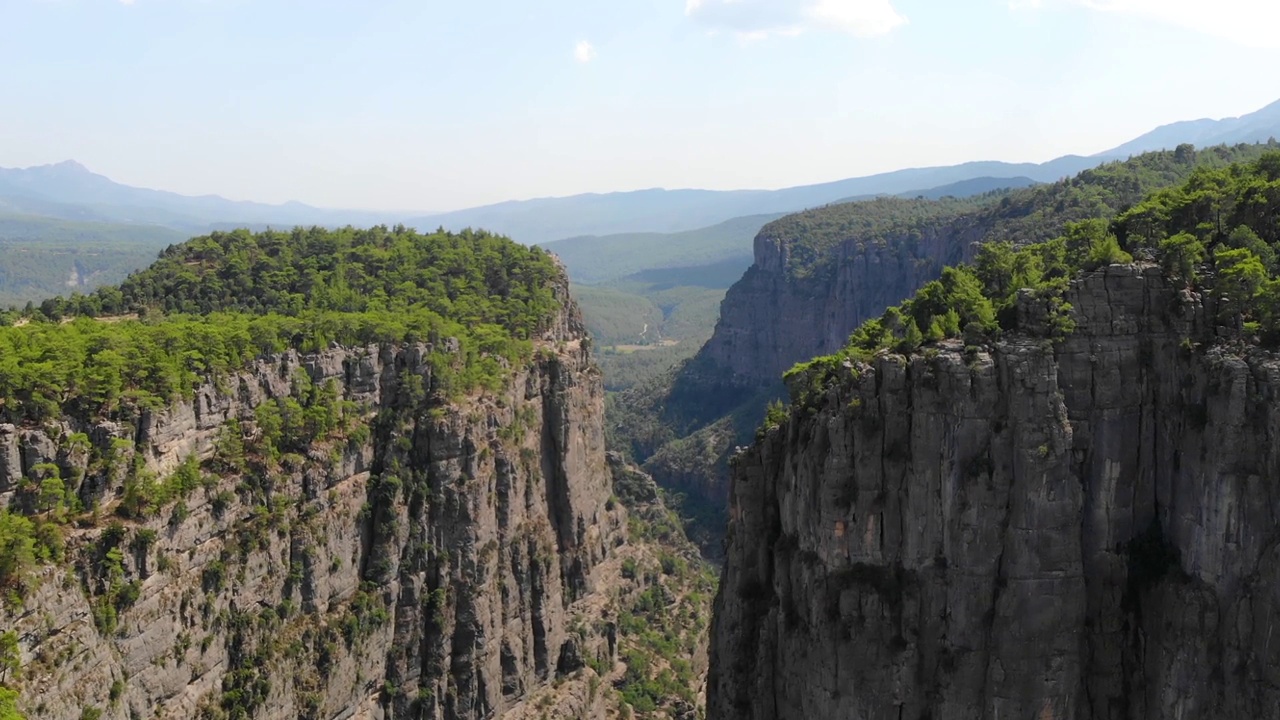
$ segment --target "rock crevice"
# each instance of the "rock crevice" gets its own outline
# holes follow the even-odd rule
[[[841,718],[1037,718],[1117,720],[1182,717],[1280,717],[1280,643],[1271,636],[1280,619],[1280,495],[1274,486],[1280,457],[1280,361],[1268,354],[1215,342],[1208,301],[1171,284],[1151,265],[1108,267],[1075,281],[1067,299],[1074,308],[1077,330],[1058,345],[1016,336],[980,349],[946,341],[909,357],[887,354],[856,368],[811,409],[794,409],[789,420],[734,460],[728,559],[715,607],[708,717],[766,720]],[[1034,323],[1035,308],[1023,305],[1020,327]]]
[[[0,502],[7,505],[39,465],[55,464],[87,503],[101,503],[102,522],[68,536],[67,558],[78,567],[46,567],[21,606],[0,606],[0,625],[20,632],[23,669],[19,686],[24,710],[32,719],[80,717],[83,708],[98,708],[104,718],[163,717],[349,718],[476,719],[498,717],[588,658],[611,669],[617,650],[593,625],[575,627],[573,608],[592,588],[595,570],[625,538],[626,510],[615,506],[604,446],[603,391],[576,308],[568,304],[526,366],[512,369],[502,389],[449,402],[432,400],[431,347],[418,345],[341,348],[265,357],[245,372],[202,385],[189,400],[139,414],[135,420],[81,425],[69,419],[38,428],[0,427]],[[110,520],[124,477],[96,460],[122,451],[137,456],[137,468],[165,479],[189,458],[214,459],[219,438],[237,421],[250,445],[256,440],[255,409],[276,398],[289,398],[300,374],[360,409],[367,432],[322,438],[268,466],[222,472],[151,518]],[[115,587],[136,588],[136,598],[124,604],[100,582],[103,552],[113,543],[125,549]],[[579,701],[583,716],[602,714],[601,696]],[[67,439],[82,433],[92,446],[79,451]],[[111,604],[119,605],[109,625],[101,617]]]

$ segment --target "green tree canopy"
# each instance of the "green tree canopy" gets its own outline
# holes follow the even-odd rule
[[[1268,151],[1253,161],[1219,166],[1202,162],[1207,152],[1183,153],[1176,162],[1194,163],[1182,184],[1152,193],[1112,220],[1100,210],[1100,216],[1062,223],[1062,235],[1045,241],[1021,244],[997,240],[981,246],[972,265],[946,268],[938,280],[925,284],[911,299],[855,329],[843,351],[796,365],[786,376],[794,402],[804,404],[820,396],[823,388],[840,375],[850,360],[863,360],[885,349],[907,352],[922,343],[963,336],[968,341],[998,338],[1002,333],[1019,330],[1015,305],[1020,292],[1030,292],[1050,310],[1047,331],[1057,338],[1074,327],[1064,297],[1071,276],[1110,264],[1133,262],[1131,251],[1153,253],[1167,273],[1187,283],[1199,284],[1226,300],[1219,308],[1228,327],[1243,319],[1242,329],[1260,332],[1267,347],[1280,347],[1280,278],[1274,278],[1280,241],[1280,152]],[[1201,278],[1197,269],[1211,255],[1214,272]]]

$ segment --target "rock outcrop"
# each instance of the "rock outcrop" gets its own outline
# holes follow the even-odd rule
[[[1068,294],[1078,328],[1059,345],[1015,335],[983,348],[944,342],[908,357],[883,353],[869,365],[849,365],[848,378],[734,459],[728,558],[714,612],[707,714],[714,720],[764,720],[1013,718],[1115,720],[1206,717],[1280,719],[1280,533],[1280,402],[1280,359],[1215,339],[1213,303],[1167,283],[1155,266],[1106,267],[1075,282]],[[1021,328],[1035,322],[1037,307],[1022,305]]]
[[[861,323],[897,303],[940,274],[944,266],[969,259],[977,242],[990,227],[964,214],[925,228],[920,236],[869,246],[855,237],[832,250],[833,258],[815,276],[795,277],[787,269],[794,239],[780,236],[774,225],[766,226],[754,241],[755,264],[727,292],[714,334],[697,355],[667,377],[627,393],[622,434],[631,441],[631,451],[661,485],[686,495],[685,514],[700,518],[691,529],[711,556],[720,552],[724,508],[729,494],[727,459],[733,448],[751,435],[770,400],[783,394],[782,375],[797,362],[838,350]]]
[[[943,268],[971,258],[971,246],[990,228],[965,215],[951,221],[926,227],[923,235],[869,246],[854,237],[839,246],[817,276],[797,278],[788,273],[788,258],[794,239],[777,236],[767,225],[754,240],[754,264],[726,295],[715,332],[699,356],[714,369],[722,382],[753,389],[778,383],[783,373],[799,362],[841,349],[855,328],[911,295],[925,283],[937,278]]]
[[[74,718],[91,708],[106,718],[494,718],[526,706],[535,693],[590,664],[611,671],[617,658],[616,629],[603,608],[599,570],[626,539],[626,510],[615,502],[604,447],[602,386],[571,303],[540,342],[529,366],[512,370],[502,390],[443,405],[423,395],[433,384],[430,348],[422,345],[343,348],[268,357],[236,376],[209,381],[187,402],[143,412],[131,420],[81,426],[69,420],[31,428],[0,426],[0,500],[10,501],[20,480],[58,471],[87,503],[101,502],[100,520],[69,533],[65,564],[47,566],[21,603],[0,601],[0,626],[20,634],[22,708],[30,718]],[[364,432],[348,432],[284,456],[267,472],[253,463],[203,477],[202,485],[149,519],[111,520],[124,466],[162,478],[177,471],[187,458],[217,459],[230,427],[243,427],[245,445],[254,442],[255,410],[273,398],[289,398],[301,377],[318,387],[328,385],[361,414]],[[604,717],[596,682],[564,694],[561,717]]]
[[[1151,192],[1180,183],[1198,168],[1256,159],[1270,147],[1264,144],[1230,147],[1152,153],[1105,165],[1056,182],[974,200],[943,199],[931,202],[884,198],[854,203],[836,203],[787,216],[764,226],[754,241],[754,264],[726,294],[714,334],[698,354],[669,376],[627,392],[614,435],[660,484],[686,494],[692,503],[721,509],[728,492],[727,455],[751,437],[769,401],[784,394],[780,377],[796,363],[840,350],[857,327],[906,299],[939,275],[945,266],[972,260],[983,242],[1008,241],[1021,246],[1067,235],[1072,222],[1105,220],[1142,202]]]

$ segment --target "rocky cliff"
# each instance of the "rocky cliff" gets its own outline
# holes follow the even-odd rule
[[[755,429],[766,403],[782,393],[781,375],[797,362],[838,350],[858,325],[906,297],[939,274],[944,266],[968,260],[985,227],[966,214],[928,228],[917,238],[900,237],[885,243],[864,243],[856,236],[832,251],[834,259],[815,275],[796,277],[789,270],[796,238],[786,235],[786,226],[767,225],[755,239],[755,261],[742,278],[728,290],[714,334],[697,355],[666,378],[626,394],[628,407],[618,414],[633,451],[662,486],[687,494],[685,513],[699,519],[691,529],[710,554],[718,556],[728,491],[727,455]]]
[[[525,367],[512,369],[502,388],[449,403],[432,400],[433,368],[426,345],[389,345],[270,355],[236,376],[209,380],[189,401],[147,410],[120,422],[79,423],[66,418],[37,427],[0,426],[0,507],[27,502],[40,480],[59,476],[93,511],[66,539],[65,562],[44,567],[26,594],[0,601],[0,627],[19,634],[21,673],[7,678],[20,692],[21,706],[30,718],[128,717],[381,718],[605,717],[611,706],[600,683],[620,676],[618,615],[630,596],[659,581],[624,577],[623,564],[657,564],[652,548],[628,543],[627,510],[616,500],[603,446],[603,392],[576,308],[567,303]],[[254,451],[264,430],[260,408],[305,393],[300,387],[327,388],[357,417],[343,429],[273,461]],[[126,476],[164,478],[199,468],[198,481],[156,513],[112,518],[128,497]]]
[[[716,331],[699,355],[728,383],[751,389],[777,384],[785,371],[798,362],[839,350],[857,326],[914,293],[925,282],[937,278],[943,267],[970,259],[972,243],[982,238],[986,226],[976,226],[972,218],[962,217],[927,228],[924,234],[907,242],[906,235],[881,244],[867,244],[855,235],[833,250],[833,260],[815,276],[794,277],[787,271],[796,239],[776,225],[766,226],[754,240],[754,265],[726,294]]]
[[[1068,293],[1078,328],[1060,344],[1015,335],[985,347],[945,341],[910,356],[882,353],[870,365],[850,363],[846,377],[810,407],[798,409],[734,461],[728,558],[715,608],[707,714],[714,719],[933,718],[1145,719],[1207,717],[1280,718],[1280,582],[1278,466],[1280,359],[1215,340],[1213,302],[1168,284],[1155,266],[1109,266],[1075,281]],[[1041,312],[1029,300],[1020,307],[1020,327],[1033,327]]]
[[[734,446],[747,441],[771,399],[784,393],[780,377],[795,363],[842,349],[851,332],[938,277],[944,267],[971,260],[982,243],[1007,240],[1022,245],[1061,237],[1072,222],[1110,217],[1142,201],[1150,191],[1177,184],[1199,168],[1258,157],[1268,146],[1240,146],[1152,153],[1086,171],[1073,178],[999,195],[937,201],[889,199],[831,205],[791,215],[766,225],[755,238],[753,266],[726,294],[714,334],[697,356],[662,380],[629,392],[616,414],[619,438],[660,484],[688,494],[693,504],[722,508],[728,493],[727,458]]]
[[[753,267],[726,295],[716,331],[699,356],[717,375],[743,388],[775,383],[793,364],[840,349],[854,329],[938,277],[943,267],[972,259],[977,243],[1004,240],[1024,244],[1056,238],[1073,221],[1112,217],[1139,202],[1151,191],[1177,184],[1199,168],[1258,158],[1270,145],[1240,145],[1150,153],[1090,170],[1054,183],[966,199],[946,198],[938,201],[877,199],[869,202],[835,204],[798,213],[767,224],[755,238]]]

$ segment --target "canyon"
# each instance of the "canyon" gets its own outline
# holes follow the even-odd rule
[[[650,679],[633,664],[648,651],[637,622],[681,642],[687,689],[657,703],[673,717],[692,716],[700,704],[710,579],[648,478],[605,454],[603,387],[563,274],[555,282],[558,311],[543,323],[531,360],[506,372],[499,388],[444,402],[429,390],[440,383],[434,357],[459,351],[454,342],[382,344],[269,354],[230,376],[211,376],[187,399],[108,420],[59,417],[38,426],[0,424],[0,506],[21,506],[52,477],[94,509],[66,531],[64,561],[42,566],[0,605],[0,626],[18,636],[20,672],[10,676],[28,718],[492,718],[605,718],[620,712],[619,688]],[[261,453],[265,405],[313,396],[320,387],[351,413],[339,431],[308,439],[304,452],[286,453],[275,464]],[[199,481],[157,512],[125,512],[134,479],[175,477],[198,472]],[[673,629],[654,616],[670,607],[685,627]],[[645,615],[636,603],[655,594],[667,602]]]
[[[708,702],[709,718],[1013,718],[1280,717],[1280,646],[1272,636],[1280,615],[1280,556],[1276,552],[1276,394],[1280,364],[1271,353],[1220,342],[1216,302],[1167,279],[1153,264],[1107,266],[1075,280],[1067,293],[1077,328],[1057,345],[1038,336],[1046,311],[1027,294],[1018,303],[1020,333],[980,346],[950,340],[911,354],[883,353],[868,363],[849,363],[843,378],[734,458],[728,560],[715,606]]]

